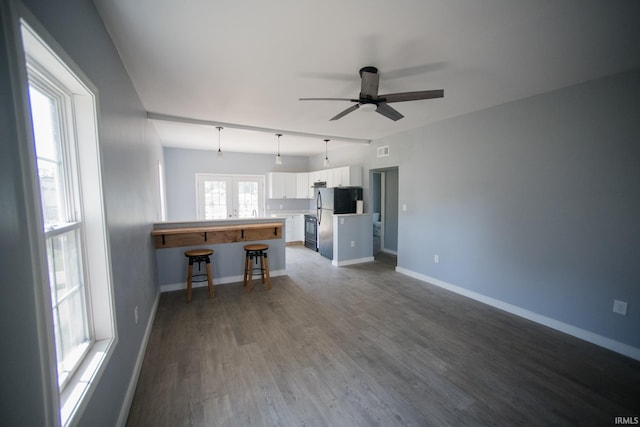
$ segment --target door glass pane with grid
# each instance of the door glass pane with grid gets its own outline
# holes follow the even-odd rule
[[[264,212],[264,176],[228,176],[209,174],[197,174],[197,198],[198,219],[216,219],[261,217]]]
[[[260,207],[260,187],[258,178],[243,177],[239,177],[235,179],[234,178],[237,198],[237,214],[238,218],[260,217],[262,213]]]
[[[232,216],[230,211],[232,207],[231,194],[231,180],[226,177],[222,177],[215,179],[204,179],[201,184],[202,188],[203,211],[203,219],[224,219]]]

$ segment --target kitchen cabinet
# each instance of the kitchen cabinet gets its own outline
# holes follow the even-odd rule
[[[327,187],[359,186],[362,186],[362,174],[360,166],[344,166],[325,170],[327,181]]]
[[[268,174],[268,197],[272,199],[282,199],[286,198],[299,199],[315,199],[315,192],[311,187],[317,182],[326,182],[327,187],[362,186],[362,170],[360,166],[345,166],[343,167],[335,168],[317,171],[297,173],[277,172],[272,172]]]
[[[294,215],[293,220],[293,227],[294,231],[293,236],[293,241],[304,243],[304,215],[298,214],[299,215]]]
[[[296,173],[291,173],[273,172],[268,174],[269,180],[269,198],[275,199],[290,198],[297,198],[297,180]]]
[[[304,242],[304,214],[292,214],[290,215],[278,215],[277,217],[285,219],[285,243],[298,242]]]
[[[297,173],[296,176],[297,187],[296,192],[296,198],[301,199],[308,199],[312,193],[310,190],[309,173]]]
[[[327,170],[322,170],[318,171],[314,171],[309,173],[309,177],[310,185],[312,185],[317,182],[326,182],[327,180]]]

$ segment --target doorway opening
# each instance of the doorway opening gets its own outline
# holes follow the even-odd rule
[[[397,258],[398,242],[398,220],[399,208],[398,204],[399,176],[399,171],[398,167],[371,170],[371,174],[370,178],[372,195],[373,235],[373,252],[375,259],[379,258],[389,262],[395,262]]]

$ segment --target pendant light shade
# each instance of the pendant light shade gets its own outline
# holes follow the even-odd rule
[[[328,167],[330,164],[328,157],[328,142],[330,141],[329,139],[325,139],[325,158],[323,163],[325,167]]]
[[[218,144],[217,159],[222,159],[223,155],[222,151],[221,150],[221,145],[220,138],[221,130],[224,128],[219,126],[215,128],[219,129],[218,130]]]
[[[275,159],[275,163],[279,165],[283,164],[282,163],[282,158],[280,154],[280,137],[283,135],[281,134],[276,134],[277,138],[277,154]]]

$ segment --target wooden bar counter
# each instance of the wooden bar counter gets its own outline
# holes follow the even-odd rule
[[[231,224],[212,226],[204,226],[168,228],[154,229],[151,233],[154,239],[156,249],[166,248],[190,246],[202,244],[208,245],[226,243],[245,242],[274,239],[278,239],[282,238],[283,223],[279,222],[269,222],[265,223],[253,223]]]
[[[215,286],[227,283],[242,283],[245,258],[244,245],[251,243],[264,243],[269,245],[269,263],[272,278],[286,274],[285,231],[285,220],[277,218],[252,218],[248,219],[213,220],[205,221],[163,222],[154,224],[151,234],[151,243],[156,249],[156,259],[157,279],[161,292],[184,290],[186,285],[187,261],[183,252],[188,249],[213,249],[212,266]]]

